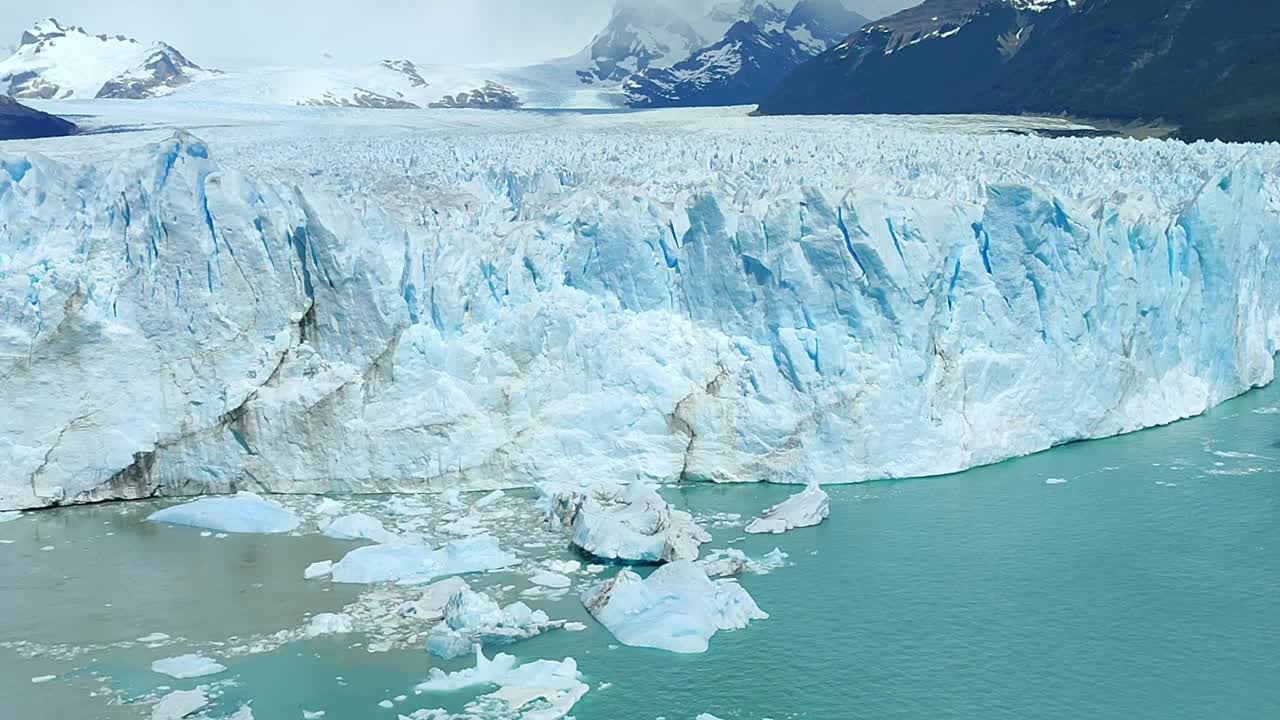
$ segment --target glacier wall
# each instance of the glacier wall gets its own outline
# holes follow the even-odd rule
[[[323,148],[345,147],[379,170],[364,178],[311,147],[315,167],[271,161],[271,150],[229,137],[225,163],[209,145],[187,134],[89,163],[0,150],[0,509],[238,489],[297,492],[486,488],[560,479],[849,482],[952,472],[1080,439],[1109,436],[1188,417],[1273,378],[1280,329],[1278,148],[1093,141],[890,139],[876,157],[832,154],[832,136],[770,131],[748,141],[725,136],[675,146],[669,137],[639,131],[623,140],[580,132],[401,140],[375,146],[347,136]]]

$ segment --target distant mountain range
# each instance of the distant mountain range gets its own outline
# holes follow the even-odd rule
[[[74,124],[60,118],[23,106],[11,97],[0,95],[0,140],[24,139],[62,136],[74,134],[77,128]]]
[[[1233,140],[1280,139],[1280,1],[1252,0],[1228,3],[1224,0],[927,0],[920,5],[871,24],[845,42],[795,70],[759,107],[763,114],[891,113],[1015,113],[1058,114],[1178,125],[1181,137]]]

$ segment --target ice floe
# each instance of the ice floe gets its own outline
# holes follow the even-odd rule
[[[321,613],[311,617],[304,630],[304,635],[309,638],[339,634],[348,634],[354,632],[354,624],[352,618],[346,614],[336,613]]]
[[[301,520],[297,515],[279,503],[249,492],[241,492],[233,496],[204,498],[164,509],[151,514],[147,519],[152,522],[186,526],[230,533],[247,534],[274,534],[291,532],[299,527]]]
[[[369,540],[383,544],[394,543],[399,539],[397,535],[387,530],[381,521],[365,513],[352,513],[335,519],[321,526],[321,534],[331,538],[345,540]]]
[[[152,707],[150,720],[180,720],[204,708],[208,703],[208,696],[203,688],[197,688],[192,690],[171,692],[164,696]]]
[[[151,665],[151,671],[178,679],[187,679],[203,677],[224,672],[228,668],[212,659],[196,654],[188,654],[154,661]]]
[[[503,712],[518,713],[519,720],[558,720],[566,716],[590,688],[580,680],[575,659],[567,658],[562,661],[540,660],[518,665],[515,657],[500,653],[490,660],[476,647],[476,663],[474,667],[451,673],[432,667],[428,680],[416,686],[417,693],[448,693],[472,687],[497,685],[499,690],[480,697],[466,707],[466,711],[473,714],[484,712],[486,717]]]
[[[425,545],[401,544],[367,546],[353,550],[332,567],[331,580],[340,583],[367,584],[388,582],[397,583],[425,583],[444,576],[491,571],[511,566],[517,563],[516,557],[502,550],[494,537],[486,535],[454,540],[437,550]]]
[[[582,596],[583,603],[596,619],[609,630],[618,641],[631,646],[656,648],[681,653],[698,653],[707,651],[710,638],[718,631],[744,628],[753,620],[769,618],[741,586],[730,580],[711,581],[704,569],[689,561],[679,561],[661,566],[645,579],[630,570],[623,570],[616,576],[593,587]]]
[[[329,576],[333,570],[334,562],[325,560],[313,563],[308,566],[304,571],[304,580],[313,580]]]
[[[829,495],[816,484],[810,484],[801,492],[766,510],[762,517],[753,520],[746,526],[745,531],[751,534],[778,534],[797,528],[816,526],[829,516]]]

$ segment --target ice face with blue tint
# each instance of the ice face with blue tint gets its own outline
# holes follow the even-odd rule
[[[693,479],[830,483],[947,473],[1077,440],[1118,434],[1188,417],[1273,378],[1279,328],[1280,148],[1115,140],[1049,140],[934,127],[943,120],[751,119],[705,112],[549,119],[501,114],[407,133],[379,128],[208,128],[209,144],[185,134],[144,147],[97,145],[82,162],[7,149],[0,180],[0,460],[0,509],[251,487],[276,491],[420,491],[569,482]]]

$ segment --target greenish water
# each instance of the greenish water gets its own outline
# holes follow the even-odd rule
[[[705,655],[687,656],[621,647],[585,614],[575,597],[530,603],[556,617],[588,621],[587,632],[548,634],[507,649],[522,659],[575,657],[592,690],[574,709],[578,720],[691,719],[704,711],[728,720],[800,718],[1112,719],[1280,718],[1280,409],[1280,389],[1269,388],[1225,405],[1202,418],[1122,438],[1076,445],[951,477],[831,488],[831,519],[818,528],[747,540],[737,528],[715,528],[713,547],[738,547],[757,557],[778,545],[790,554],[790,566],[741,581],[771,618],[741,631],[717,634]],[[301,581],[301,567],[355,546],[315,536],[202,538],[196,533],[140,523],[150,507],[138,505],[72,509],[29,515],[0,528],[0,593],[0,643],[24,640],[58,649],[43,653],[0,647],[0,692],[9,718],[146,718],[146,707],[105,703],[107,697],[138,698],[163,684],[186,689],[201,681],[170,681],[148,672],[150,660],[187,651],[182,643],[162,649],[108,646],[159,630],[197,645],[299,626],[309,612],[334,611],[355,598],[360,589]],[[214,680],[235,679],[218,706],[227,713],[250,699],[257,720],[301,719],[303,710],[326,710],[326,720],[391,718],[426,706],[459,710],[472,693],[443,698],[412,695],[432,662],[418,649],[371,654],[350,637],[291,643],[271,652],[223,659],[230,671]],[[749,517],[795,490],[776,486],[696,486],[664,491],[696,514],[732,511]],[[528,584],[517,574],[486,576],[487,584]],[[410,695],[392,711],[376,703],[399,694]],[[39,675],[58,675],[51,683],[31,684]]]

